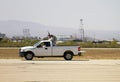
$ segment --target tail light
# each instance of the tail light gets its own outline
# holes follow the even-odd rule
[[[78,51],[82,50],[80,49],[82,48],[78,47]]]

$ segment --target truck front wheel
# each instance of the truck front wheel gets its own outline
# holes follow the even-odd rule
[[[73,53],[69,52],[66,52],[64,55],[64,59],[67,60],[72,60],[73,56]]]
[[[28,52],[27,54],[26,52],[25,59],[28,60],[32,60],[33,58],[33,53]]]

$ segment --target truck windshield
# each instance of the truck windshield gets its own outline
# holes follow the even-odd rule
[[[39,42],[38,42],[33,45],[35,47],[36,47],[41,43]]]

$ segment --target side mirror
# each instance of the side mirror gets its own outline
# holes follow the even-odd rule
[[[39,45],[36,47],[39,48],[43,46]]]

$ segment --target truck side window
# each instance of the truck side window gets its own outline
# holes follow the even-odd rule
[[[50,47],[51,46],[50,42],[42,42],[41,44],[37,46],[38,48],[41,47]]]
[[[50,42],[44,42],[44,44],[46,47],[50,47]]]

